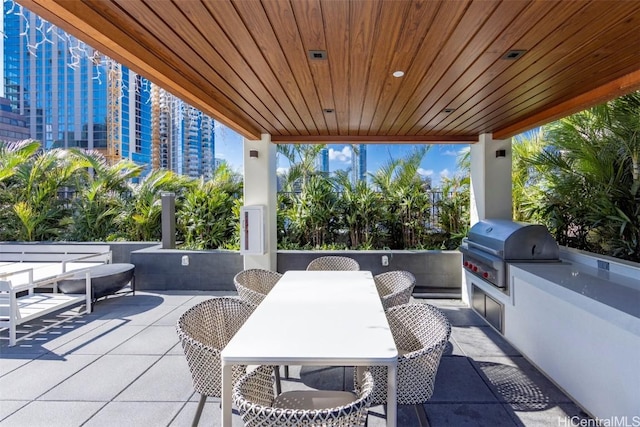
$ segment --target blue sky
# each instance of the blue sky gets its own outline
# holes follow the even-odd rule
[[[469,144],[433,144],[422,161],[421,167],[418,172],[424,176],[430,176],[434,187],[438,187],[442,176],[451,177],[458,171],[457,164],[457,158],[460,153],[469,149]],[[215,156],[228,162],[235,171],[242,172],[243,167],[242,150],[242,137],[233,131],[216,122]],[[402,157],[411,152],[414,146],[409,144],[372,144],[367,146],[367,168],[369,172],[374,172],[387,163],[389,159]],[[329,146],[330,170],[346,169],[351,166],[352,151],[350,145],[344,144],[333,144]],[[287,164],[279,164],[278,167],[287,167]]]

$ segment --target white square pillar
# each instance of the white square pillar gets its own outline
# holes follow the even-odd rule
[[[471,183],[470,194],[471,208],[470,213],[471,225],[485,218],[504,219],[512,220],[512,154],[511,139],[501,140],[494,140],[491,134],[480,134],[478,143],[472,144],[470,149],[471,161]]]
[[[261,268],[275,271],[277,267],[277,189],[276,166],[276,145],[271,143],[270,135],[263,134],[260,140],[243,140],[244,186],[244,205],[265,205],[265,241],[266,251],[264,255],[244,255],[244,269]]]

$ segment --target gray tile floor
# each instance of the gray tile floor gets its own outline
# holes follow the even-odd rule
[[[140,292],[135,295],[117,296],[98,302],[93,313],[72,319],[11,347],[3,339],[0,349],[0,425],[32,427],[75,426],[190,426],[199,395],[194,394],[187,366],[175,333],[175,322],[186,309],[214,294],[191,292]],[[424,407],[431,426],[549,426],[574,425],[587,417],[585,413],[459,300],[415,300],[431,303],[441,308],[453,324],[452,336],[438,373],[434,396]],[[321,388],[342,388],[344,374],[348,384],[352,373],[341,368],[291,367],[291,380],[285,381],[284,388],[314,387]],[[219,399],[208,399],[200,425],[220,425]],[[419,426],[415,408],[400,406],[397,425],[404,427]],[[384,407],[373,407],[370,413],[368,426],[385,426]],[[234,427],[243,425],[237,414],[234,418]]]

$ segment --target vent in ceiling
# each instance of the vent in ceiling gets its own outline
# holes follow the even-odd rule
[[[524,50],[510,50],[503,55],[501,59],[506,60],[514,60],[518,59],[528,51]]]
[[[323,50],[310,50],[309,53],[309,58],[313,60],[326,60],[327,58],[327,52]]]

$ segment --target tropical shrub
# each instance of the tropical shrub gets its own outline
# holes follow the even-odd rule
[[[542,128],[542,143],[516,141],[514,152],[517,156],[516,162],[520,162],[529,170],[529,178],[513,182],[520,185],[518,203],[514,206],[516,213],[524,218],[534,218],[548,227],[559,243],[589,251],[640,262],[640,92],[635,92],[602,105],[573,115]]]

